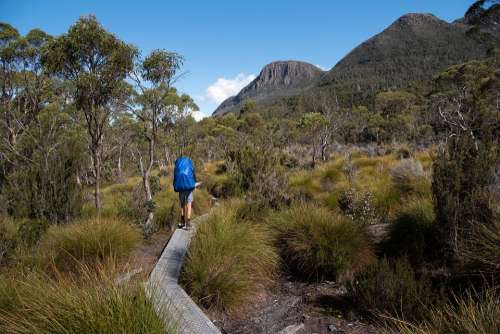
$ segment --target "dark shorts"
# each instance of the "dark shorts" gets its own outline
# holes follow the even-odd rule
[[[180,191],[179,194],[179,198],[181,205],[184,205],[188,203],[192,203],[193,201],[193,190],[188,190],[190,191]]]

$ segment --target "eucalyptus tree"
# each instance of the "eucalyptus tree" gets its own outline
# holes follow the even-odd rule
[[[33,29],[25,36],[21,36],[15,28],[5,23],[0,23],[0,152],[2,172],[0,179],[0,184],[4,182],[7,174],[21,164],[31,163],[30,155],[33,150],[21,150],[19,143],[23,136],[31,135],[32,131],[26,131],[33,125],[37,125],[37,117],[44,107],[54,99],[52,80],[43,73],[41,62],[41,49],[52,37],[38,29]]]
[[[179,54],[163,50],[155,50],[143,59],[137,58],[137,66],[131,74],[131,78],[135,85],[136,93],[132,104],[129,108],[141,124],[141,136],[147,143],[146,154],[140,149],[132,151],[141,173],[144,191],[149,210],[144,226],[145,232],[150,232],[153,227],[154,212],[153,197],[150,184],[150,177],[155,161],[155,156],[159,133],[162,128],[172,127],[180,116],[195,105],[188,105],[186,98],[179,97],[173,84],[179,77],[178,73],[183,63],[183,58]]]
[[[71,82],[73,87],[71,96],[77,108],[84,116],[90,143],[89,145],[95,177],[95,206],[99,213],[101,206],[100,195],[101,171],[101,156],[105,131],[109,123],[110,116],[117,110],[117,101],[123,98],[124,88],[124,80],[133,69],[136,49],[122,41],[118,38],[104,29],[94,16],[87,16],[79,19],[66,33],[51,41],[44,49],[42,61],[47,71]]]

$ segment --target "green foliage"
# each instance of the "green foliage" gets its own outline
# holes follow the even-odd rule
[[[377,224],[380,220],[373,204],[374,201],[372,192],[366,191],[355,191],[351,189],[340,193],[337,200],[338,206],[342,212],[358,224],[365,225]]]
[[[170,326],[165,326],[150,300],[145,294],[143,287],[139,284],[129,283],[125,285],[117,285],[108,274],[84,271],[78,279],[71,279],[60,277],[53,279],[41,274],[18,275],[17,277],[0,277],[0,332],[8,334],[21,333],[59,334],[80,333],[110,334],[115,333],[177,333],[176,326],[171,316],[166,315],[166,319],[172,319]]]
[[[16,237],[17,229],[15,223],[10,219],[0,217],[0,266],[5,264],[17,245],[16,241]]]
[[[395,261],[390,261],[385,258],[370,266],[363,272],[354,279],[348,286],[349,293],[360,307],[376,316],[386,315],[403,318],[409,320],[419,320],[425,315],[425,309],[424,305],[428,305],[432,302],[433,294],[430,287],[430,282],[423,280],[417,280],[414,272],[411,266],[406,259],[402,258]]]
[[[18,240],[18,244],[23,246],[30,247],[35,246],[39,241],[50,225],[46,221],[40,220],[35,220],[23,219],[16,222],[17,226],[16,239]]]
[[[461,256],[462,252],[473,252],[468,242],[474,229],[483,227],[494,229],[495,214],[491,206],[492,198],[489,187],[493,182],[495,169],[500,157],[500,127],[500,111],[496,106],[500,76],[498,59],[494,58],[486,61],[468,63],[451,68],[437,77],[435,85],[443,91],[433,96],[435,103],[445,121],[440,124],[450,136],[446,144],[439,152],[433,164],[433,176],[432,189],[435,200],[436,215],[441,238],[448,260],[457,260],[462,263],[467,261]]]
[[[240,111],[240,116],[243,115],[254,112],[257,108],[257,104],[256,101],[249,99],[250,100],[246,100],[243,106]],[[257,115],[259,115],[258,113]]]
[[[122,221],[114,219],[88,219],[90,220],[80,221],[67,226],[52,226],[46,233],[41,241],[38,253],[42,258],[42,265],[54,266],[54,270],[75,272],[79,270],[84,266],[91,268],[95,268],[99,265],[109,260],[120,260],[126,258],[141,239],[139,231],[128,224]]]
[[[420,198],[412,198],[407,201],[397,211],[394,220],[391,225],[388,239],[383,242],[382,247],[386,255],[393,257],[406,256],[410,262],[415,266],[423,264],[424,260],[433,260],[436,253],[435,249],[437,245],[435,219],[433,203],[430,199]]]
[[[288,201],[287,186],[287,179],[280,163],[280,156],[274,148],[267,145],[262,145],[254,146],[246,145],[246,146],[228,153],[228,162],[232,167],[229,172],[228,188],[235,194],[239,194],[247,192],[250,200],[259,201],[271,207],[276,208],[280,207]]]
[[[151,175],[149,180],[152,194],[153,194],[153,196],[160,191],[161,191],[160,177],[155,175]]]
[[[178,54],[164,50],[158,50],[158,49],[151,52],[144,60],[141,67],[142,75],[145,79],[157,84],[164,83],[170,84],[176,73],[182,65],[183,61],[183,57]]]
[[[181,279],[189,294],[205,307],[232,312],[245,307],[247,302],[253,299],[263,287],[272,283],[278,262],[278,256],[272,245],[272,240],[269,233],[263,226],[247,223],[241,223],[237,221],[237,208],[239,204],[234,202],[230,202],[222,205],[211,214],[209,218],[198,227],[197,232],[191,243]]]
[[[362,227],[351,220],[336,214],[325,208],[307,204],[300,204],[285,211],[276,213],[271,219],[272,225],[276,230],[276,241],[282,255],[284,262],[292,272],[302,277],[315,280],[328,279],[346,280],[354,274],[362,270],[375,259],[372,247],[365,232]]]
[[[8,211],[16,217],[25,217],[37,219],[44,219],[54,223],[59,222],[66,222],[78,215],[81,208],[81,188],[77,183],[76,176],[83,161],[83,154],[84,148],[79,127],[73,123],[68,114],[56,104],[47,107],[37,116],[35,125],[26,130],[25,135],[17,143],[18,149],[26,153],[27,158],[19,161],[22,167],[16,169],[9,173],[6,186],[2,190],[3,195],[6,199]],[[29,163],[24,162],[29,159]]]

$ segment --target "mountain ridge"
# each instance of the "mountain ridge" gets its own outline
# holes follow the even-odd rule
[[[281,62],[273,62],[264,67],[258,77],[235,96],[228,98],[214,111],[213,116],[219,116],[231,112],[238,112],[245,100],[253,99],[259,102],[268,101],[285,96],[290,96],[325,88],[329,88],[337,93],[351,95],[351,101],[363,101],[369,99],[379,91],[405,89],[413,83],[428,79],[438,72],[452,65],[475,59],[485,58],[490,48],[500,45],[500,4],[494,4],[487,8],[481,1],[470,7],[464,17],[449,23],[430,13],[408,13],[401,16],[384,29],[354,48],[347,54],[329,71],[317,72],[320,78],[297,74],[294,77],[294,86],[287,85],[280,77],[281,72],[266,71],[267,66]],[[258,81],[267,75],[274,75],[279,77],[267,79],[274,84],[270,87],[265,84],[259,85]],[[313,66],[303,62],[296,62]]]

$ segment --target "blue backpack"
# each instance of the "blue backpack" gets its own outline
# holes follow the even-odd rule
[[[196,185],[196,178],[192,160],[186,157],[180,157],[175,161],[174,176],[173,184],[175,192],[190,191],[194,189]]]

